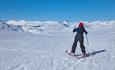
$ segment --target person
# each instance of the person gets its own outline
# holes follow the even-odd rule
[[[75,51],[77,46],[77,42],[79,41],[81,50],[83,55],[81,56],[83,57],[88,56],[86,54],[85,47],[83,43],[84,43],[84,38],[83,34],[85,33],[87,36],[88,32],[87,32],[84,27],[84,23],[82,22],[80,22],[78,27],[75,26],[73,30],[73,32],[77,32],[77,35],[76,33],[75,38],[72,46],[71,53],[69,54],[75,55]]]

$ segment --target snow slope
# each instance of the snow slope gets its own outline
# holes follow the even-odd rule
[[[56,24],[57,29],[52,32],[54,33],[48,33],[52,31],[50,31],[49,25],[51,26],[51,30],[56,25],[52,23],[56,23],[58,22],[47,21],[47,24],[46,21],[45,22],[46,24],[41,24],[45,26],[42,28],[48,29],[48,32],[46,29],[46,32],[34,33],[30,33],[21,31],[21,32],[10,31],[6,30],[0,31],[0,70],[115,70],[115,62],[114,64],[115,58],[115,23],[114,21],[110,21],[102,22],[106,24],[101,24],[103,23],[98,21],[87,23],[86,25],[86,29],[88,32],[88,42],[86,39],[87,37],[85,36],[85,40],[84,42],[86,49],[87,52],[95,52],[95,55],[82,59],[77,59],[70,56],[65,53],[65,50],[69,50],[70,51],[74,39],[75,33],[72,33],[72,27],[74,25],[69,25],[69,27],[66,27],[61,24]],[[76,49],[76,54],[80,54],[81,53],[79,45]],[[25,25],[29,26],[28,23],[27,23],[22,26],[22,25],[20,26],[26,30],[26,26]],[[63,30],[59,27],[62,26],[64,30]],[[35,22],[31,25],[33,26]],[[89,41],[89,45],[87,44]]]

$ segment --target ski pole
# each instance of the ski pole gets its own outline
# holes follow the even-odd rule
[[[88,47],[89,45],[89,43],[87,33],[86,35],[86,39]]]

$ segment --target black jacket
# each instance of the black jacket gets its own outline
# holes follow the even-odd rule
[[[77,34],[76,35],[80,37],[84,37],[83,36],[84,31],[86,35],[88,33],[85,29],[84,27],[77,27],[79,28],[75,28],[74,27],[73,32],[77,32]]]

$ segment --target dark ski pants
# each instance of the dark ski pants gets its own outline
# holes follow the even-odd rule
[[[75,36],[74,42],[71,50],[72,53],[76,53],[75,52],[77,45],[78,40],[80,44],[80,46],[82,53],[86,53],[85,48],[83,42],[84,42],[84,38],[82,37]]]

